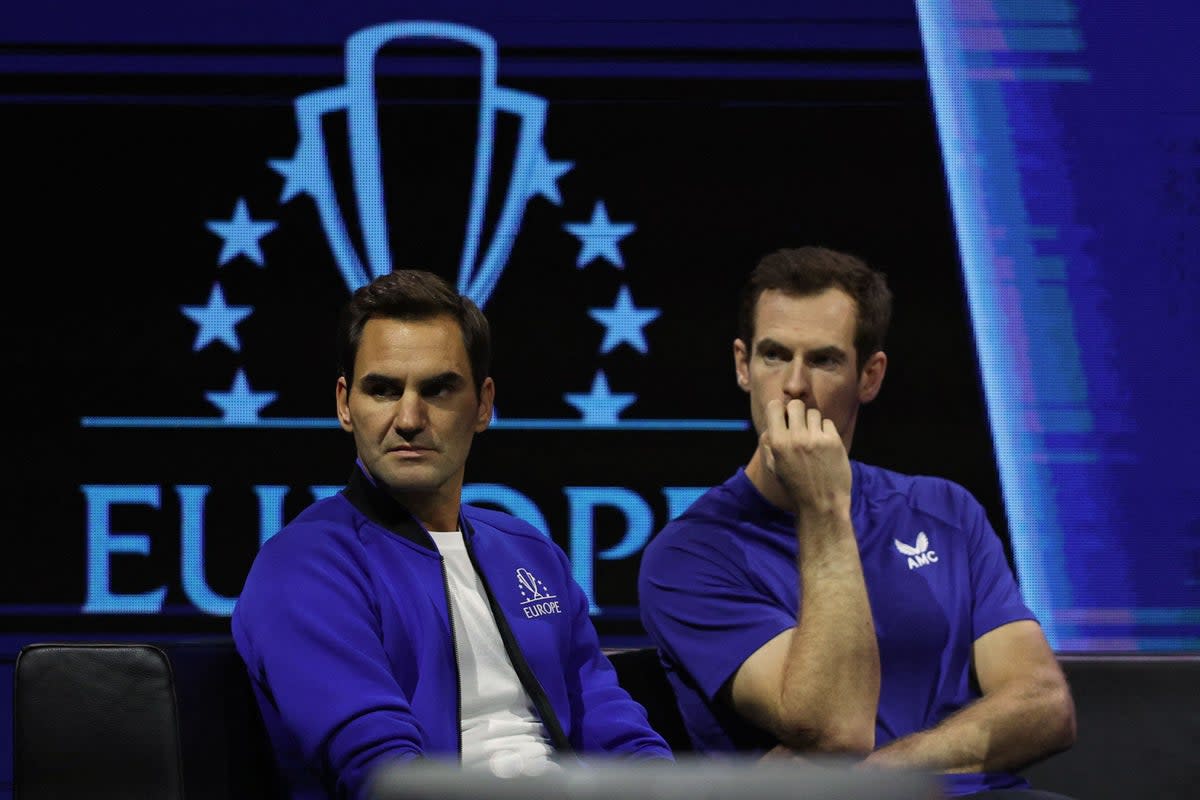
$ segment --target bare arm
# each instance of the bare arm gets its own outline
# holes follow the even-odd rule
[[[865,761],[865,765],[898,766],[953,772],[1012,771],[1073,745],[1075,738],[1074,706],[1068,686],[1055,657],[1036,622],[1024,620],[998,627],[977,639],[973,648],[974,666],[983,696],[932,728],[898,739],[871,754]]]
[[[782,404],[775,400],[766,407],[767,425],[758,448],[768,470],[780,480],[795,504],[799,550],[800,598],[796,626],[780,634],[751,655],[733,676],[729,698],[737,712],[796,750],[864,754],[873,750],[880,681],[879,657],[872,617],[850,515],[850,466],[844,446],[831,420],[822,420],[819,411],[792,399],[785,422]]]

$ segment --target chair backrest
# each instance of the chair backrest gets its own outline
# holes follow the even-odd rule
[[[694,749],[676,702],[676,697],[654,647],[605,650],[606,654],[616,670],[619,684],[640,704],[646,709],[650,725],[663,737],[674,752],[689,752]]]
[[[1107,656],[1063,656],[1060,660],[1071,687],[1076,709],[1078,735],[1075,746],[1031,768],[1024,773],[1034,787],[1090,800],[1113,800],[1135,797],[1175,800],[1197,797],[1200,780],[1200,756],[1196,756],[1200,735],[1200,657]]]
[[[261,799],[283,797],[283,785],[276,768],[267,733],[261,718],[246,669],[230,638],[169,642],[162,645],[172,663],[179,712],[185,787],[188,800],[221,800],[238,797]]]
[[[178,800],[183,797],[181,751],[172,669],[165,652],[151,644],[51,643],[27,645],[19,653],[14,670],[14,800],[35,800],[70,797]]]

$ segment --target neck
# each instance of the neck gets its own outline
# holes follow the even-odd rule
[[[410,492],[394,491],[389,493],[394,500],[402,506],[428,530],[443,532],[459,530],[459,515],[461,507],[461,481],[453,487],[449,486],[428,492]]]
[[[761,495],[773,505],[788,512],[795,513],[794,504],[780,481],[766,466],[766,461],[761,444],[756,450],[744,470],[748,478]]]

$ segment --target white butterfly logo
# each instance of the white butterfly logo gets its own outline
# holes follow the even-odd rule
[[[914,556],[926,552],[929,546],[929,541],[926,533],[922,531],[918,534],[915,545],[909,545],[895,538],[894,543],[897,550],[902,554],[906,556]]]

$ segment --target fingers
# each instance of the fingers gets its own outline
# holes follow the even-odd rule
[[[767,403],[765,410],[766,416],[766,431],[776,437],[781,436],[788,427],[783,404],[779,399],[773,399]]]
[[[836,504],[848,505],[852,478],[846,450],[833,420],[825,418],[817,406],[809,406],[799,399],[791,399],[785,404],[780,398],[769,401],[764,408],[764,422],[759,449],[766,468],[781,484],[788,496],[788,505],[798,509],[830,509]]]
[[[768,402],[765,409],[766,421],[766,426],[760,437],[760,445],[765,457],[766,468],[773,474],[776,470],[774,449],[771,441],[782,442],[787,430],[787,425],[784,414],[784,410],[782,402],[778,400],[773,400]]]
[[[789,433],[793,434],[806,432],[813,436],[823,435],[840,437],[834,422],[823,416],[819,408],[815,406],[806,406],[804,402],[798,399],[792,399],[784,406],[783,401],[775,399],[768,402],[765,409],[766,423],[765,434],[771,439],[777,442],[782,442],[785,435]]]
[[[817,406],[806,406],[804,402],[798,399],[792,399],[787,403],[786,414],[789,429],[795,432],[807,432],[812,435],[820,434],[823,430],[826,423],[833,424],[825,419]]]
[[[818,433],[822,430],[823,420],[821,413],[817,407],[807,408],[805,420],[809,431],[814,434]],[[799,407],[804,408],[802,402]],[[798,403],[800,401],[793,401]]]

